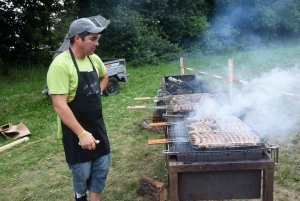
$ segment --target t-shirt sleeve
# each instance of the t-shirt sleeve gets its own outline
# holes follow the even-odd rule
[[[103,77],[107,72],[106,68],[103,62],[100,57],[95,54],[93,54],[93,62],[97,63],[96,64],[95,66],[97,69],[99,78]]]
[[[70,75],[69,77],[70,73],[68,71],[66,66],[62,62],[56,61],[54,60],[50,66],[47,75],[47,83],[50,94],[68,94],[70,89],[69,90]]]

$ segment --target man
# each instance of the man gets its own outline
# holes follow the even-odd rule
[[[56,57],[50,65],[47,75],[47,83],[51,96],[54,109],[58,116],[58,134],[62,139],[67,163],[72,172],[73,180],[73,188],[75,192],[75,200],[80,201],[86,201],[87,197],[86,192],[89,191],[90,201],[100,201],[100,195],[105,185],[110,163],[110,147],[105,125],[102,114],[101,93],[106,88],[108,81],[108,75],[105,67],[102,61],[94,52],[98,44],[98,34],[104,34],[106,29],[101,27],[97,27],[92,21],[86,18],[80,18],[70,24],[68,35],[70,39],[70,48]]]

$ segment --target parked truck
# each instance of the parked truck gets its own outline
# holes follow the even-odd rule
[[[107,96],[116,94],[119,92],[120,86],[119,82],[128,82],[128,78],[129,74],[127,74],[126,67],[126,62],[124,58],[115,58],[111,59],[102,59],[103,62],[107,70],[109,77],[108,85],[106,89],[102,93]],[[107,28],[108,24],[109,25],[110,21],[99,15],[96,16],[88,17],[86,18],[90,19],[96,26],[100,27],[104,27]],[[52,59],[53,59],[62,52],[68,49],[70,45],[70,42],[68,38],[68,34],[66,34],[64,41],[57,51],[53,51],[49,52],[53,55]],[[50,95],[46,84],[42,92],[48,95]],[[99,39],[101,36],[101,34],[99,34]]]

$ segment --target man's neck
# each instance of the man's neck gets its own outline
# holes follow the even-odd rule
[[[73,53],[75,58],[82,59],[83,59],[87,56],[86,55],[79,51],[77,51],[79,50],[73,47],[70,47]]]

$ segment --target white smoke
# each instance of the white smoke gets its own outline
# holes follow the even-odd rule
[[[226,116],[233,115],[242,118],[246,122],[261,135],[271,134],[278,135],[289,132],[289,131],[299,127],[300,119],[299,108],[300,110],[300,97],[294,96],[292,94],[300,95],[300,70],[298,66],[295,66],[290,68],[275,68],[268,72],[261,74],[260,76],[249,81],[242,80],[252,84],[233,83],[232,100],[231,104],[228,103],[229,95],[225,92],[222,97],[227,100],[220,106],[216,107],[212,99],[205,100],[200,103],[197,110],[196,115],[201,116],[205,115],[222,116]],[[290,93],[290,96],[284,93]],[[223,84],[227,84],[224,80]]]
[[[283,133],[289,130],[295,129],[298,125],[300,119],[299,118],[298,110],[300,109],[300,97],[284,94],[287,93],[300,95],[299,85],[300,75],[299,67],[296,66],[289,69],[276,68],[267,73],[263,73],[260,77],[254,79],[250,82],[263,86],[268,87],[268,89],[263,89],[253,86],[254,87],[244,86],[241,90],[240,94],[237,99],[238,103],[242,99],[247,99],[251,104],[247,108],[246,120],[250,122],[260,134],[268,134],[272,133],[277,134]]]

